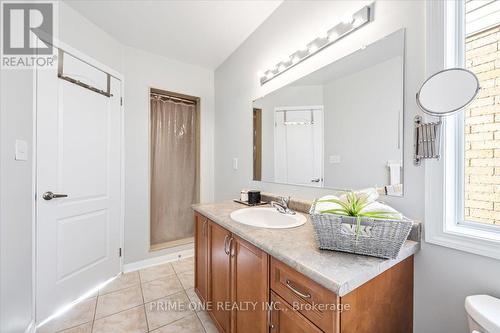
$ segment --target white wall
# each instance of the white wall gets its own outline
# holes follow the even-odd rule
[[[59,27],[58,32],[60,40],[70,46],[88,55],[109,67],[123,74],[123,58],[124,46],[104,31],[91,22],[64,2],[58,2],[59,18]]]
[[[403,148],[398,146],[399,134],[399,115],[402,107],[401,82],[403,82],[401,57],[395,57],[365,69],[330,82],[324,86],[325,126],[325,142],[324,146],[325,164],[324,171],[325,187],[345,189],[357,189],[390,184],[390,174],[386,164],[390,160],[401,161]],[[340,155],[340,163],[333,164],[329,163],[329,155]]]
[[[347,12],[351,12],[362,6],[362,2],[348,1],[304,1],[284,2],[247,40],[234,54],[215,71],[216,100],[215,171],[215,195],[217,200],[231,198],[237,195],[241,187],[253,187],[277,193],[286,193],[303,198],[313,198],[328,192],[323,190],[258,182],[251,182],[252,168],[252,100],[288,83],[325,65],[345,54],[351,53],[365,43],[372,42],[402,27],[406,28],[405,117],[404,124],[405,196],[401,198],[383,198],[410,217],[422,220],[424,216],[424,167],[413,167],[412,156],[413,116],[418,113],[414,100],[416,90],[425,78],[425,3],[421,1],[379,1],[375,3],[375,21],[265,85],[260,87],[256,73],[275,63],[330,27]],[[419,333],[466,333],[467,327],[463,303],[465,295],[476,293],[488,293],[500,298],[500,266],[499,261],[424,243],[421,252],[416,255],[415,270],[415,285],[414,332]],[[234,156],[240,159],[240,170],[232,170],[231,161]]]
[[[214,94],[213,71],[171,60],[135,49],[126,48],[124,61],[125,73],[125,178],[125,264],[172,252],[174,249],[153,252],[149,253],[149,122],[149,87],[201,97],[201,193],[201,202],[213,201],[213,160]]]
[[[1,70],[0,77],[0,222],[0,332],[5,333],[24,332],[34,317],[32,311],[33,307],[32,286],[33,280],[32,263],[33,253],[32,242],[34,234],[32,221],[33,207],[32,169],[33,163],[32,155],[33,125],[33,70]],[[14,156],[15,139],[25,140],[28,144],[29,161],[15,161]]]

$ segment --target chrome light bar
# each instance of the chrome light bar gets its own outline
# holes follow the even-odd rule
[[[317,38],[308,43],[306,47],[297,51],[290,55],[288,59],[283,60],[270,69],[259,75],[261,85],[262,85],[303,61],[358,29],[373,20],[373,11],[374,3],[364,7],[352,15],[347,16],[343,21],[327,31],[326,35]]]

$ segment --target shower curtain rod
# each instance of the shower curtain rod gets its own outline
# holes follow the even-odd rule
[[[152,92],[149,94],[156,96],[160,98],[164,98],[185,103],[196,105],[196,101],[191,100],[173,96],[162,94],[156,92]]]

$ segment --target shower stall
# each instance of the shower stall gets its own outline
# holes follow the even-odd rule
[[[150,250],[157,250],[194,242],[194,222],[190,205],[199,202],[199,195],[200,173],[199,168],[200,132],[199,98],[152,88],[150,94]]]

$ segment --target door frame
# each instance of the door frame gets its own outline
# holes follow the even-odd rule
[[[148,151],[148,189],[147,194],[148,212],[147,235],[147,244],[149,244],[149,253],[153,253],[181,246],[195,243],[195,235],[185,238],[152,245],[151,240],[151,106],[150,97],[152,93],[169,96],[176,98],[184,99],[195,103],[196,137],[195,141],[196,169],[196,192],[195,199],[198,204],[200,202],[201,194],[201,98],[199,97],[176,92],[157,88],[150,86],[148,88]]]
[[[120,215],[119,228],[120,232],[119,239],[120,248],[122,249],[122,254],[119,260],[120,273],[123,273],[124,257],[124,210],[125,206],[124,202],[125,198],[124,188],[125,182],[125,152],[124,111],[125,109],[123,100],[125,83],[124,79],[124,75],[90,56],[67,44],[54,37],[53,38],[51,45],[56,48],[62,49],[66,53],[94,67],[111,75],[120,81],[120,92],[121,98],[120,113],[120,135],[121,145],[120,150],[121,154],[120,167],[121,171],[120,188]],[[33,302],[32,307],[34,324],[38,326],[40,318],[37,317],[37,291],[38,273],[37,269],[38,265],[38,232],[37,225],[38,217],[37,210],[38,186],[37,172],[38,166],[37,143],[37,116],[38,112],[37,107],[37,77],[36,72],[40,69],[35,64],[33,79],[33,90],[34,94],[33,103],[33,133],[32,152],[31,157],[33,162],[32,167],[33,185],[32,183],[33,194],[32,209],[33,213],[32,224],[33,235],[32,244],[32,251],[33,255],[32,262],[32,296]],[[77,299],[63,307],[63,312],[81,300]],[[59,310],[58,311],[52,315],[58,314]]]

